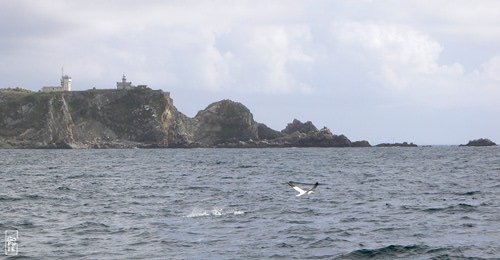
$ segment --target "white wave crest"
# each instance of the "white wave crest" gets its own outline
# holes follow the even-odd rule
[[[186,215],[186,217],[191,218],[195,217],[214,216],[236,215],[241,215],[245,214],[245,212],[240,210],[226,210],[222,208],[216,207],[215,207],[211,209],[203,209],[197,208],[193,209],[190,213]]]

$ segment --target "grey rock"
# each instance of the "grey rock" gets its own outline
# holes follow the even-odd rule
[[[468,143],[464,145],[459,145],[462,146],[496,146],[497,144],[490,140],[485,138],[479,138],[481,139],[477,139],[469,141]]]

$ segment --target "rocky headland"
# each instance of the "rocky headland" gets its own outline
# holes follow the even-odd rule
[[[204,147],[371,147],[367,141],[351,142],[346,136],[333,134],[328,128],[317,129],[310,120],[304,123],[295,119],[281,131],[277,131],[255,121],[249,109],[240,103],[229,100],[223,100],[211,104],[191,118],[178,111],[175,107],[169,93],[160,90],[142,89],[130,90],[98,90],[63,92],[34,92],[22,90],[0,90],[0,148],[134,148],[179,148]]]

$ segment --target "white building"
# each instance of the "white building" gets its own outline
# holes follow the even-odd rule
[[[71,91],[72,79],[71,77],[67,75],[63,75],[61,78],[61,85],[59,86],[46,86],[42,87],[42,92],[64,91]]]
[[[131,89],[135,87],[136,86],[133,86],[131,82],[127,82],[126,80],[126,76],[124,75],[123,74],[122,80],[121,82],[117,82],[117,89]]]
[[[61,87],[62,87],[64,91],[71,91],[72,82],[72,78],[67,75],[64,75],[61,79]]]
[[[127,80],[125,75],[122,76],[122,80],[121,82],[117,82],[117,89],[128,89],[143,88],[143,89],[147,88],[147,85],[137,85],[139,86],[132,85],[132,82],[128,82],[125,80]]]

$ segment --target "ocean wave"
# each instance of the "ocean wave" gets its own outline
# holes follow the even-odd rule
[[[18,197],[12,197],[5,195],[0,195],[0,201],[4,202],[5,201],[15,201],[22,200],[22,198]]]
[[[109,230],[110,226],[107,225],[99,222],[85,221],[86,222],[81,222],[69,227],[61,229],[66,232],[75,232],[79,235],[84,234],[88,234],[88,232],[109,232]]]
[[[212,187],[208,186],[190,186],[186,188],[189,190],[205,190],[212,189]]]
[[[336,239],[333,239],[329,237],[325,237],[325,238],[315,241],[309,244],[309,248],[321,248],[334,246],[335,243],[338,242]]]
[[[259,166],[253,165],[240,165],[236,168],[244,168],[242,169],[249,168],[254,168]]]
[[[45,199],[46,198],[37,194],[28,194],[23,196],[25,197],[23,198],[31,200]]]
[[[424,245],[409,245],[405,246],[401,245],[391,245],[375,249],[362,249],[356,250],[344,255],[339,256],[335,259],[383,259],[406,258],[410,258],[413,256],[421,255],[426,253],[429,251],[429,247]]]
[[[428,213],[440,213],[442,212],[447,213],[468,212],[473,212],[477,210],[479,206],[483,206],[481,205],[473,205],[465,203],[460,203],[453,205],[435,206],[431,207],[417,206],[412,206],[404,205],[400,207],[401,209],[405,210],[420,211]]]
[[[335,259],[482,259],[484,258],[468,257],[463,253],[473,248],[471,247],[433,247],[423,244],[418,245],[391,245],[374,249],[366,249],[366,248],[357,250],[335,257]]]
[[[455,195],[464,196],[469,196],[476,195],[482,193],[479,191],[469,191],[467,192],[460,192],[454,193]]]
[[[433,213],[434,212],[471,212],[476,210],[477,206],[472,205],[464,203],[458,203],[460,204],[443,207],[435,207],[429,208],[422,210],[425,212]]]
[[[186,217],[191,218],[200,217],[211,216],[215,216],[236,215],[242,215],[246,213],[246,212],[239,210],[227,210],[223,208],[215,207],[211,209],[203,209],[197,208],[193,209],[190,213],[186,215]]]

